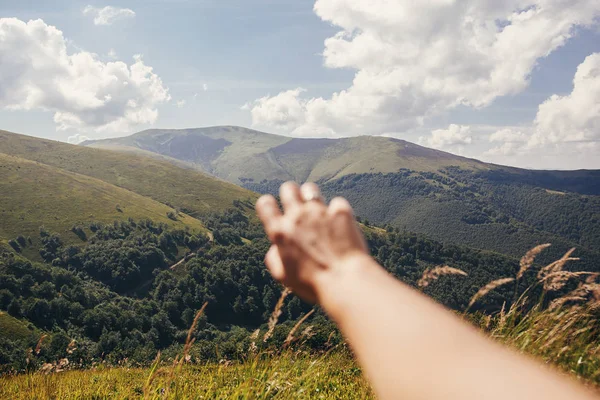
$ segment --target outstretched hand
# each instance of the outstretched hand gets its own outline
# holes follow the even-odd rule
[[[318,302],[320,290],[328,285],[343,268],[344,260],[357,254],[366,255],[368,251],[365,241],[356,223],[350,204],[344,198],[334,198],[328,207],[324,202],[317,185],[313,183],[307,183],[299,187],[296,183],[288,182],[281,186],[280,197],[283,208],[283,214],[274,197],[270,195],[263,196],[257,201],[256,209],[272,245],[264,260],[272,276],[308,302]]]

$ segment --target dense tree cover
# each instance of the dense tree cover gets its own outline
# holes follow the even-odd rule
[[[199,358],[237,358],[246,353],[252,331],[265,324],[283,289],[270,277],[262,262],[269,245],[258,223],[243,214],[239,208],[209,217],[205,223],[211,228],[213,240],[189,231],[169,230],[166,226],[148,221],[126,221],[105,225],[94,223],[84,229],[87,239],[81,246],[64,246],[59,235],[40,229],[42,247],[39,252],[46,263],[31,262],[13,253],[5,252],[0,259],[0,309],[25,323],[30,323],[40,332],[48,332],[51,336],[35,362],[54,360],[65,356],[66,347],[72,338],[78,342],[76,353],[68,356],[86,365],[99,359],[118,360],[126,358],[140,362],[150,362],[156,353],[182,343],[198,309],[207,301],[208,306],[196,333],[197,345],[194,350]],[[366,228],[367,240],[374,255],[392,274],[413,285],[428,266],[447,264],[463,269],[470,274],[469,278],[447,277],[425,292],[456,310],[464,309],[470,297],[484,284],[499,277],[513,275],[517,266],[516,261],[500,255],[439,243],[389,227],[387,232]],[[27,348],[35,347],[36,335],[19,338],[0,336],[0,362],[5,370],[26,368]],[[284,325],[276,329],[272,343],[281,344],[294,321],[310,310],[311,306],[292,296],[286,301],[280,320]],[[309,322],[314,328],[306,344],[316,348],[326,346],[333,326],[320,311]],[[505,287],[487,298],[476,307],[494,310],[511,297],[511,289]]]
[[[12,316],[31,323],[40,331],[50,332],[52,339],[40,356],[40,360],[62,357],[65,349],[53,341],[75,338],[79,344],[78,355],[84,364],[100,358],[115,360],[126,358],[143,362],[151,360],[156,351],[167,349],[183,341],[197,310],[207,301],[208,307],[198,326],[196,352],[201,358],[236,357],[243,355],[249,344],[250,332],[263,325],[278,299],[282,288],[272,280],[263,266],[263,258],[269,245],[258,223],[250,219],[241,211],[247,205],[237,204],[238,208],[205,218],[213,239],[190,231],[170,230],[165,226],[148,221],[117,222],[107,225],[92,223],[88,228],[79,227],[88,240],[80,246],[66,246],[58,236],[42,228],[40,256],[45,260],[45,264],[33,263],[6,251],[0,262],[0,308]],[[491,280],[514,275],[518,262],[501,255],[438,242],[388,226],[386,231],[364,228],[371,252],[388,271],[413,286],[427,267],[444,264],[463,269],[470,277],[445,277],[424,291],[451,308],[463,311],[473,293]],[[0,356],[6,368],[24,369],[26,349],[34,345],[32,336],[19,339],[1,337]],[[274,340],[281,343],[294,320],[310,310],[311,306],[292,296],[286,303],[281,318],[285,326],[277,328]],[[308,342],[311,347],[324,346],[334,326],[319,311],[311,322],[315,333]],[[504,287],[479,302],[474,309],[498,310],[504,302],[512,300],[514,288]],[[416,191],[427,189],[422,180],[408,175],[414,182],[411,187]]]
[[[600,252],[600,198],[597,194],[597,180],[593,172],[583,172],[577,180],[571,174],[568,179],[563,179],[560,172],[526,171],[474,171],[451,167],[437,172],[417,172],[404,169],[388,174],[355,174],[322,183],[322,189],[328,199],[338,195],[348,198],[359,216],[377,224],[390,224],[401,229],[427,235],[435,240],[502,252],[514,256],[518,256],[541,242],[550,242],[555,245],[548,253],[548,260],[558,257],[570,247],[579,247],[578,254],[587,261],[596,259]],[[276,194],[281,181],[245,182],[246,187],[259,192]],[[585,268],[596,268],[591,262]]]
[[[561,194],[518,182],[492,182],[484,175],[457,169],[448,169],[439,173],[418,173],[406,170],[391,174],[375,174],[353,175],[323,184],[323,191],[330,197],[337,195],[347,197],[361,216],[377,224],[389,223],[404,230],[420,233],[441,241],[496,251],[517,257],[536,245],[545,242],[553,243],[553,247],[544,255],[542,261],[550,261],[559,257],[571,247],[577,247],[578,255],[584,259],[581,267],[590,270],[598,269],[595,261],[600,253],[600,197],[567,193]]]

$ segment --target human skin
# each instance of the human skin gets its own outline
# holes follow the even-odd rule
[[[572,380],[492,341],[437,303],[389,275],[369,254],[365,241],[356,223],[350,204],[344,198],[335,198],[327,206],[321,199],[318,187],[310,182],[302,186],[289,182],[281,186],[280,195],[283,213],[274,196],[263,196],[257,201],[256,209],[272,245],[264,260],[272,276],[308,302],[318,303],[337,324],[351,346],[379,398],[384,399],[472,400],[477,399],[504,400],[508,399],[581,400],[598,398]]]

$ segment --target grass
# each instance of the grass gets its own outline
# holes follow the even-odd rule
[[[233,201],[246,199],[254,201],[258,197],[254,193],[195,170],[183,168],[165,161],[143,156],[78,146],[0,131],[0,152],[48,165],[66,171],[88,176],[125,189],[161,203],[182,209],[195,217],[211,212],[223,211],[232,207]]]
[[[364,399],[373,397],[371,390],[350,356],[342,352],[319,356],[288,352],[276,357],[257,357],[242,363],[225,363],[200,366],[186,366],[172,378],[168,373],[155,379],[150,386],[146,387],[149,375],[149,369],[129,368],[99,368],[87,371],[69,371],[52,375],[36,374],[0,378],[0,399],[129,399],[142,397],[146,390],[146,398],[193,399],[209,398],[216,399],[316,398],[349,398]]]
[[[150,399],[230,399],[313,398],[331,399],[336,398],[373,398],[373,393],[345,345],[323,353],[311,353],[288,347],[256,353],[256,346],[249,346],[245,360],[234,362],[222,360],[218,363],[202,363],[188,355],[194,344],[193,333],[202,310],[199,311],[190,329],[182,354],[174,359],[161,360],[160,353],[150,368],[109,367],[101,365],[86,371],[74,370],[57,373],[66,363],[48,364],[39,371],[21,375],[0,377],[0,398],[23,399],[126,399],[143,397]],[[491,338],[570,374],[593,389],[600,390],[600,325],[597,320],[600,310],[600,285],[597,281],[600,274],[574,273],[562,269],[570,259],[571,250],[560,259],[537,271],[538,281],[521,293],[508,310],[503,309],[495,315],[463,314],[465,319],[475,323]],[[541,245],[530,251],[521,260],[520,268],[515,277],[506,277],[484,286],[471,300],[471,305],[501,285],[517,282],[527,273],[534,273],[534,259],[549,245]],[[465,275],[459,270],[445,266],[424,272],[421,286],[431,285],[448,275]],[[288,292],[284,290],[269,322],[270,327],[276,324]],[[528,296],[538,284],[544,288],[541,298],[530,303]],[[567,289],[566,294],[552,296],[552,291]],[[258,330],[252,335],[251,340],[262,340]]]
[[[0,220],[0,237],[7,240],[14,239],[19,235],[32,238],[32,243],[26,244],[22,250],[25,256],[37,257],[39,230],[41,226],[52,232],[59,233],[66,243],[81,243],[81,239],[71,232],[74,225],[88,226],[91,221],[110,223],[116,220],[125,220],[131,217],[135,220],[146,219],[164,223],[176,228],[188,228],[198,231],[206,231],[201,222],[187,215],[180,213],[176,221],[169,219],[167,213],[173,211],[171,207],[135,193],[91,177],[63,170],[47,165],[0,153]]]
[[[41,332],[37,329],[30,323],[17,319],[11,316],[5,312],[0,311],[0,336],[10,338],[14,340],[18,340],[27,339],[34,336],[40,337]]]

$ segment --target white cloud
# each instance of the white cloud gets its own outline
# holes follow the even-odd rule
[[[570,154],[575,157],[585,155],[592,156],[600,144],[600,53],[596,53],[589,56],[579,65],[573,81],[573,89],[571,93],[565,96],[553,95],[539,106],[536,118],[530,126],[519,128],[507,128],[498,131],[489,136],[490,143],[501,143],[485,152],[483,156],[510,156],[519,155],[523,156],[543,153]]]
[[[528,137],[524,130],[520,130],[512,128],[504,128],[495,132],[489,136],[489,142],[526,142]]]
[[[426,146],[441,150],[446,150],[461,153],[465,145],[470,145],[473,141],[471,127],[460,125],[452,124],[446,129],[440,129],[432,131],[429,137],[419,137],[419,143]]]
[[[88,137],[83,135],[78,134],[74,134],[76,135],[69,136],[67,140],[68,143],[73,144],[79,144],[92,139]]]
[[[179,108],[183,108],[186,104],[186,100],[180,100],[176,102],[176,106]]]
[[[112,25],[115,21],[135,17],[136,13],[131,9],[108,6],[103,8],[99,8],[88,5],[83,9],[83,14],[87,16],[92,16],[95,25]]]
[[[133,65],[129,65],[119,61],[106,63],[99,61],[95,54],[82,51],[68,55],[66,41],[61,31],[41,20],[24,22],[14,18],[1,18],[0,23],[0,108],[15,110],[25,110],[40,109],[54,112],[54,120],[59,130],[71,128],[118,131],[126,131],[135,125],[155,123],[158,115],[156,105],[170,100],[168,90],[150,67],[144,64],[141,56],[135,56]]]
[[[116,51],[114,49],[110,49],[107,55],[109,58],[114,60],[118,58]]]
[[[208,84],[205,83],[201,86],[203,87],[203,91],[208,91]]]
[[[299,98],[299,95],[307,90],[301,88],[295,89],[280,93],[276,96],[272,97],[268,96],[261,98],[252,103],[245,104],[243,109],[247,110],[251,110],[253,122],[258,125],[268,124],[277,127],[287,129],[291,129],[304,123],[306,115],[305,110],[306,106],[306,102]]]
[[[458,1],[442,0],[424,1],[402,0],[317,0],[313,9],[320,18],[341,28],[339,33],[325,41],[324,62],[328,68],[348,68],[357,70],[352,84],[348,89],[335,93],[329,98],[306,98],[301,89],[285,91],[273,97],[267,96],[247,105],[251,109],[254,126],[281,130],[292,135],[311,135],[316,132],[338,135],[378,134],[401,131],[422,125],[426,118],[461,105],[477,108],[488,106],[497,97],[520,92],[528,86],[530,76],[538,60],[553,52],[573,36],[577,27],[594,26],[600,15],[600,2],[596,0],[470,0]]]
[[[589,56],[578,67],[573,82],[573,90],[569,95],[565,96],[554,95],[539,106],[538,112],[534,123],[535,131],[529,142],[529,146],[537,146],[547,143],[600,141],[600,53],[596,53]]]

